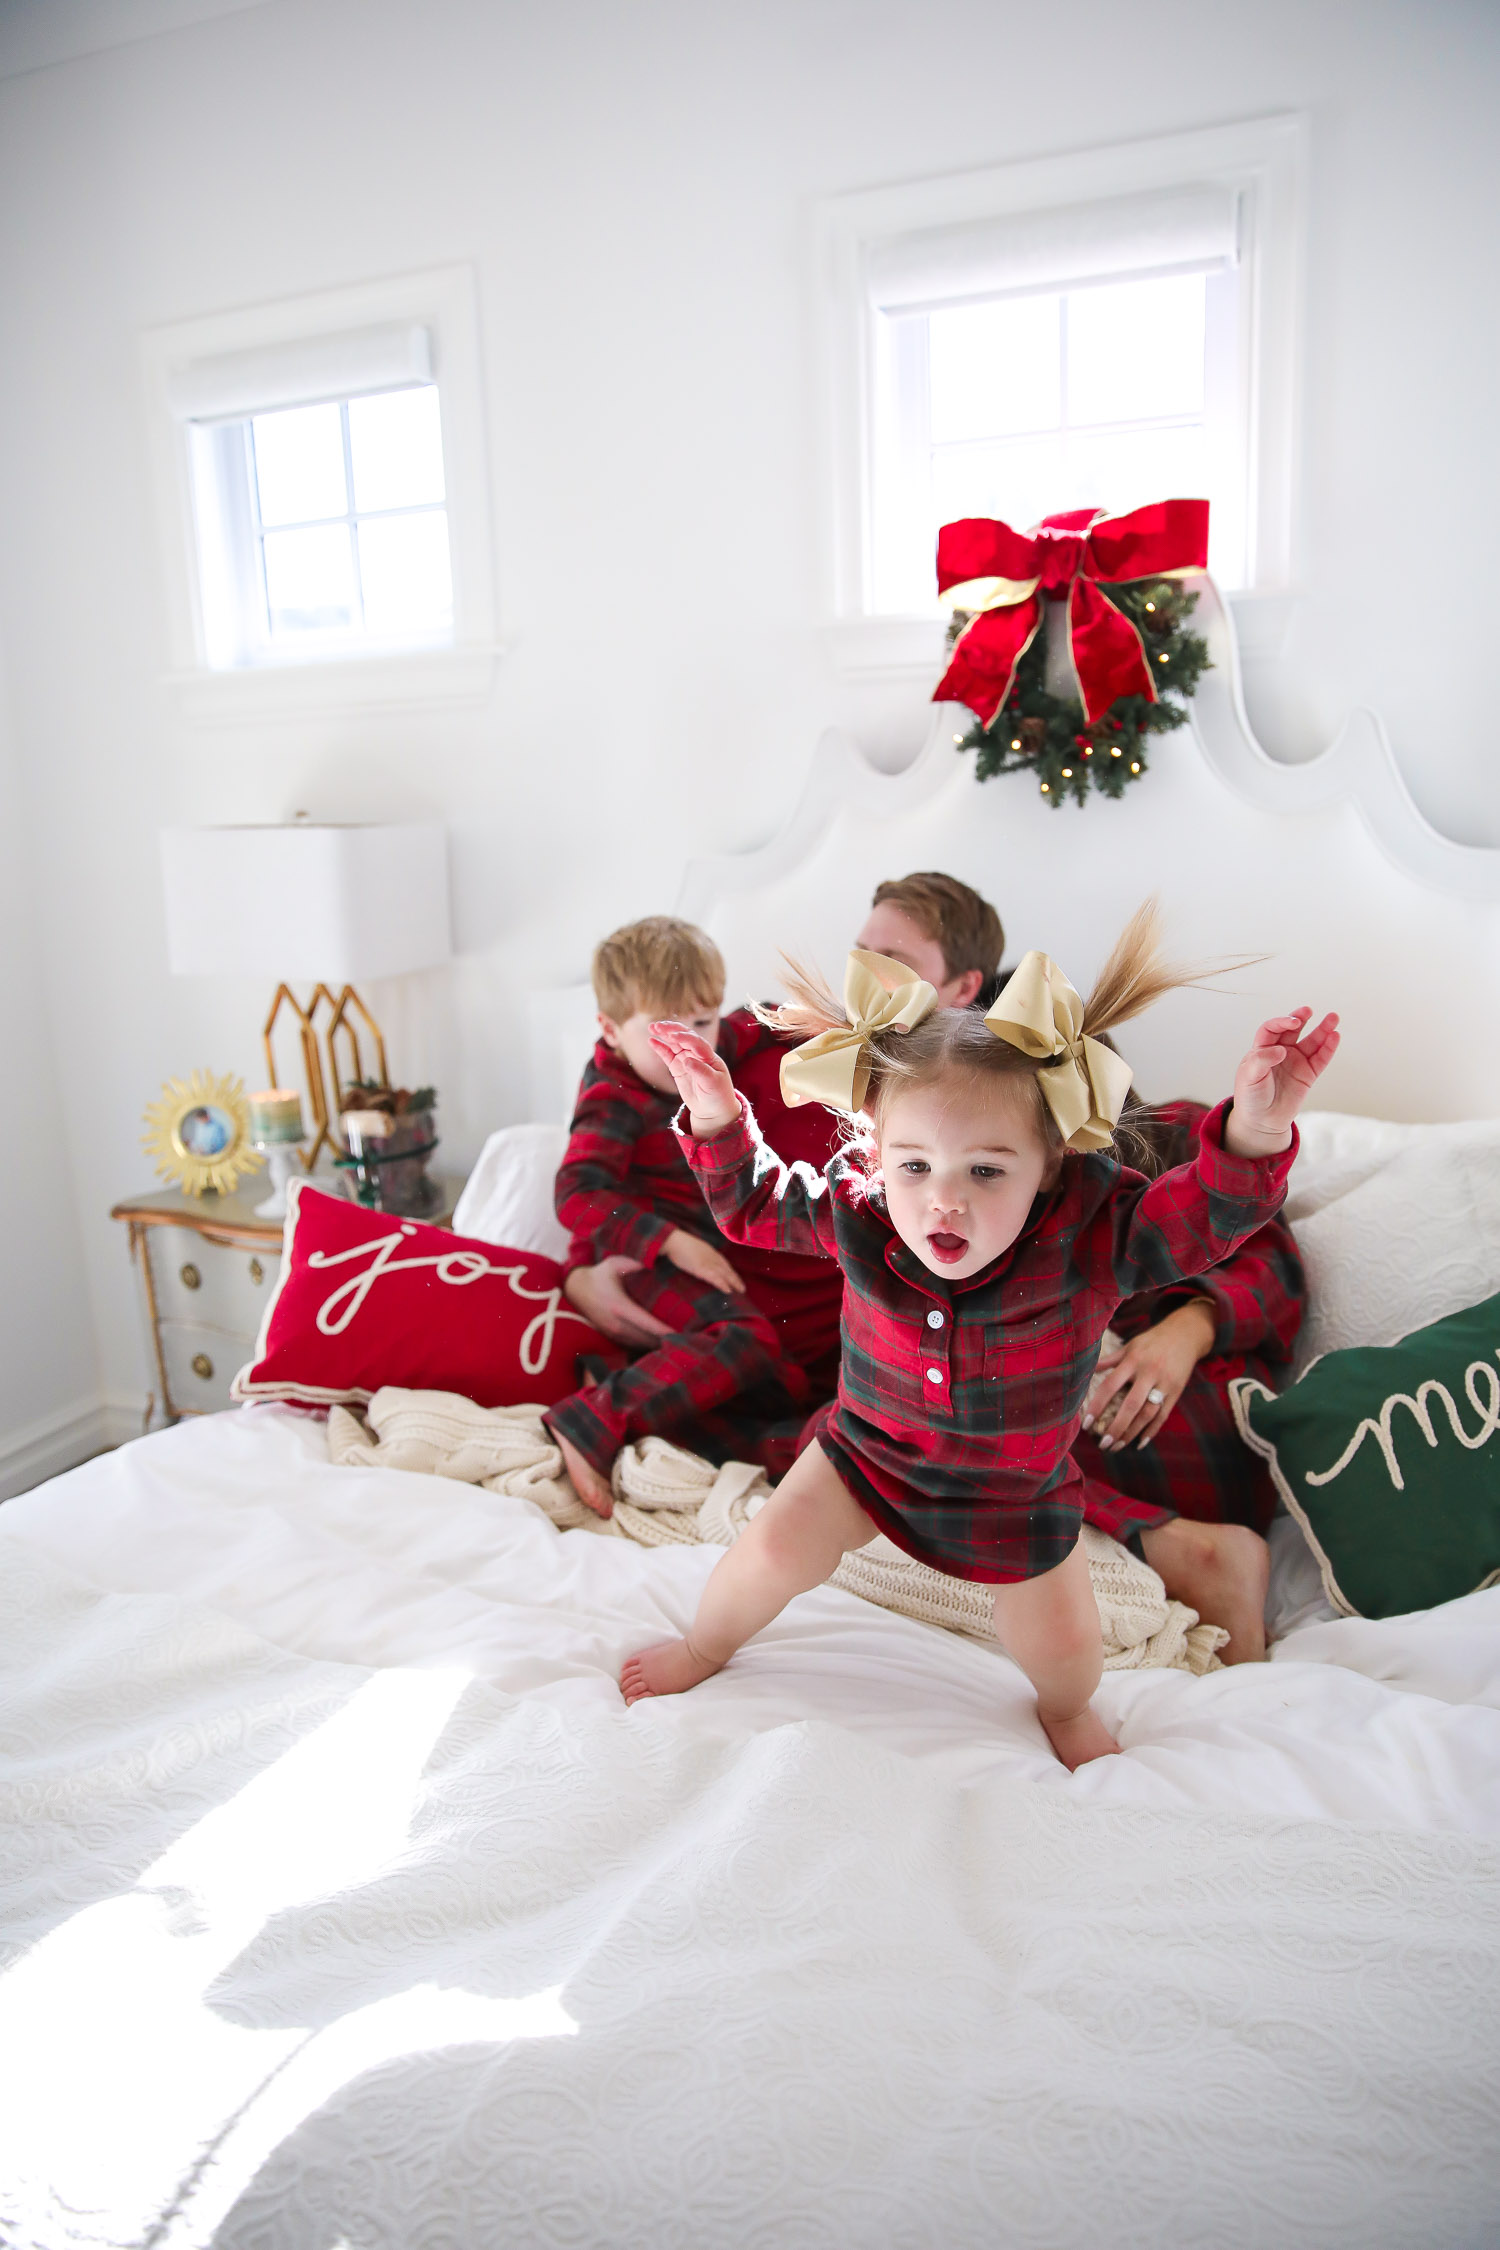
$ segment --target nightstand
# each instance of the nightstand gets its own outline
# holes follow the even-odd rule
[[[253,1206],[266,1198],[267,1182],[262,1172],[233,1194],[190,1197],[175,1189],[149,1193],[117,1203],[110,1216],[127,1224],[131,1257],[137,1273],[148,1358],[157,1387],[148,1400],[143,1426],[147,1430],[171,1424],[184,1415],[216,1412],[231,1406],[229,1387],[235,1373],[252,1359],[264,1311],[275,1284],[282,1246],[282,1223],[257,1218]],[[440,1209],[423,1223],[448,1226],[464,1181],[434,1175],[444,1197]]]

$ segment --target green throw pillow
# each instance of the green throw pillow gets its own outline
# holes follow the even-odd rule
[[[1317,1554],[1328,1599],[1342,1613],[1382,1619],[1454,1599],[1500,1579],[1500,1300],[1500,1294],[1387,1346],[1329,1352],[1279,1398],[1254,1378],[1238,1377],[1231,1386],[1237,1423],[1246,1442],[1267,1460],[1280,1495]]]

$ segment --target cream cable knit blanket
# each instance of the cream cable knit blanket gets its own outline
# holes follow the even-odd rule
[[[331,1409],[328,1426],[329,1457],[340,1466],[376,1465],[447,1477],[535,1503],[561,1531],[577,1529],[652,1546],[672,1543],[730,1545],[749,1522],[771,1488],[763,1471],[747,1463],[712,1465],[656,1436],[622,1450],[613,1468],[614,1514],[603,1520],[577,1498],[535,1406],[485,1410],[454,1394],[384,1388],[372,1397],[362,1419],[342,1407]],[[1103,1631],[1106,1669],[1169,1667],[1200,1674],[1220,1667],[1216,1651],[1228,1637],[1224,1629],[1200,1622],[1192,1609],[1168,1599],[1158,1574],[1109,1537],[1085,1527],[1084,1538]],[[993,1643],[992,1606],[985,1587],[952,1578],[910,1559],[882,1535],[845,1558],[828,1583],[894,1611]]]

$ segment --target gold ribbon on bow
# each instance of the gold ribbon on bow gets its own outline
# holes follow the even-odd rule
[[[1026,953],[984,1020],[990,1031],[1027,1055],[1053,1065],[1038,1072],[1040,1088],[1067,1146],[1082,1153],[1108,1147],[1131,1084],[1131,1068],[1118,1053],[1081,1031],[1085,1004],[1077,991],[1048,955],[1034,950]]]
[[[848,957],[844,985],[846,1026],[825,1031],[783,1056],[780,1071],[782,1098],[793,1107],[815,1102],[853,1114],[862,1108],[870,1078],[869,1040],[880,1031],[913,1029],[939,1004],[936,990],[900,962],[870,951],[854,950]]]

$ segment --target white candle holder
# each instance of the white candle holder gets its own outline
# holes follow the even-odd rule
[[[300,1169],[300,1145],[281,1142],[264,1144],[272,1192],[264,1201],[254,1207],[256,1217],[283,1221],[287,1214],[286,1189],[290,1180]]]
[[[272,1193],[255,1208],[255,1216],[271,1220],[284,1220],[287,1212],[286,1190],[291,1177],[300,1165],[300,1146],[305,1137],[299,1097],[295,1090],[271,1088],[250,1096],[251,1136],[254,1145],[266,1155]]]

